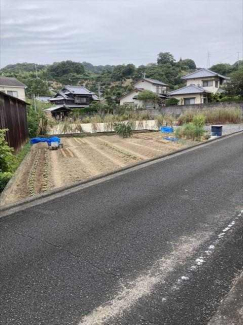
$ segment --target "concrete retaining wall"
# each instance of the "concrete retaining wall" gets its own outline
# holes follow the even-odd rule
[[[155,116],[159,114],[170,114],[176,117],[179,117],[182,113],[186,111],[191,110],[195,111],[195,110],[199,111],[208,110],[212,110],[221,108],[224,109],[241,109],[243,115],[243,102],[238,103],[226,102],[217,102],[219,103],[204,104],[184,105],[180,105],[163,107],[159,109],[144,110],[141,112],[148,112],[153,116]]]
[[[113,124],[109,123],[82,123],[78,125],[80,125],[82,129],[81,133],[77,128],[77,124],[70,124],[69,126],[69,130],[64,133],[63,130],[64,125],[63,124],[59,124],[55,126],[50,130],[46,133],[49,135],[64,134],[83,133],[82,132],[87,133],[93,133],[114,132],[114,129]],[[133,129],[137,131],[144,130],[158,130],[157,121],[153,120],[145,120],[143,121],[137,121],[133,122]],[[124,122],[127,123],[129,122]]]

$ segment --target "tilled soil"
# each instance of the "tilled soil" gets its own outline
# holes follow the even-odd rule
[[[130,138],[123,139],[115,135],[77,138],[62,138],[63,148],[56,150],[48,150],[47,145],[43,143],[33,146],[24,166],[18,171],[15,181],[8,190],[8,194],[6,199],[2,200],[1,205],[13,203],[27,197],[42,193],[50,189],[72,184],[98,175],[107,173],[132,164],[155,157],[160,156],[179,149],[188,145],[170,142],[163,139],[164,135],[158,132],[154,133],[139,133]]]

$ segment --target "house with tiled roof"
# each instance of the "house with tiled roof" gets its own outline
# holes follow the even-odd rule
[[[97,95],[93,92],[89,91],[88,89],[83,86],[72,86],[68,85],[61,89],[54,97],[53,97],[48,100],[55,106],[49,107],[51,108],[46,109],[46,112],[50,112],[54,116],[58,116],[62,117],[68,114],[71,110],[79,108],[88,108],[90,104],[94,101],[99,101],[99,99]]]
[[[139,108],[140,106],[140,108],[144,106],[143,102],[138,100],[138,96],[139,92],[141,92],[145,90],[148,90],[152,92],[157,94],[161,100],[163,100],[167,97],[168,85],[161,81],[149,78],[144,77],[136,82],[134,85],[134,89],[120,98],[120,105],[133,105]],[[147,107],[145,108],[153,108],[154,104],[152,103],[146,103]]]
[[[25,101],[25,90],[27,87],[27,86],[15,78],[10,77],[0,76],[0,91],[6,93],[6,94],[20,99],[21,100]]]
[[[219,93],[223,91],[221,87],[223,85],[229,80],[229,78],[207,69],[203,68],[197,70],[192,73],[185,75],[182,79],[186,81],[186,86],[171,92],[168,95],[179,100],[178,104],[182,105],[201,104],[208,103],[210,96],[210,94],[214,94]]]

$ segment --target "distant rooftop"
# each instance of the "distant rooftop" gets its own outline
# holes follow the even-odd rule
[[[144,78],[139,81],[144,81],[142,80],[149,82],[153,84],[164,86],[166,86],[168,85],[158,80],[153,79],[149,78]]]
[[[229,78],[224,76],[210,70],[203,68],[198,70],[197,70],[192,73],[188,74],[181,78],[184,80],[193,79],[201,78],[210,77],[212,77],[217,76],[224,79],[231,79]]]
[[[194,85],[190,85],[168,93],[168,95],[178,95],[191,94],[206,93],[210,93],[203,88],[199,86]]]
[[[79,95],[93,95],[94,93],[90,91],[86,88],[83,86],[72,86],[68,85],[63,88],[67,89],[70,93],[74,94]]]
[[[19,87],[23,87],[23,88],[27,87],[27,86],[15,78],[6,77],[0,76],[0,86],[8,86]]]

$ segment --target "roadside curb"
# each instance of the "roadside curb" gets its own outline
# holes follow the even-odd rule
[[[13,214],[20,208],[26,205],[39,201],[50,198],[50,201],[52,196],[54,200],[56,198],[53,196],[63,193],[63,192],[77,188],[77,192],[81,186],[98,181],[106,180],[109,176],[118,175],[125,171],[132,170],[137,167],[145,165],[149,165],[149,164],[166,158],[170,158],[179,154],[189,152],[193,150],[201,147],[205,147],[211,144],[236,135],[243,133],[243,129],[230,134],[224,135],[218,138],[213,139],[206,142],[200,143],[189,147],[183,148],[173,152],[137,163],[132,165],[127,166],[114,171],[96,176],[84,181],[78,182],[68,186],[64,186],[35,196],[36,197],[31,197],[14,204],[7,205],[4,207],[0,207],[0,218],[4,217],[4,216]],[[27,157],[28,154],[22,162],[21,165]],[[28,206],[25,207],[28,208]]]

